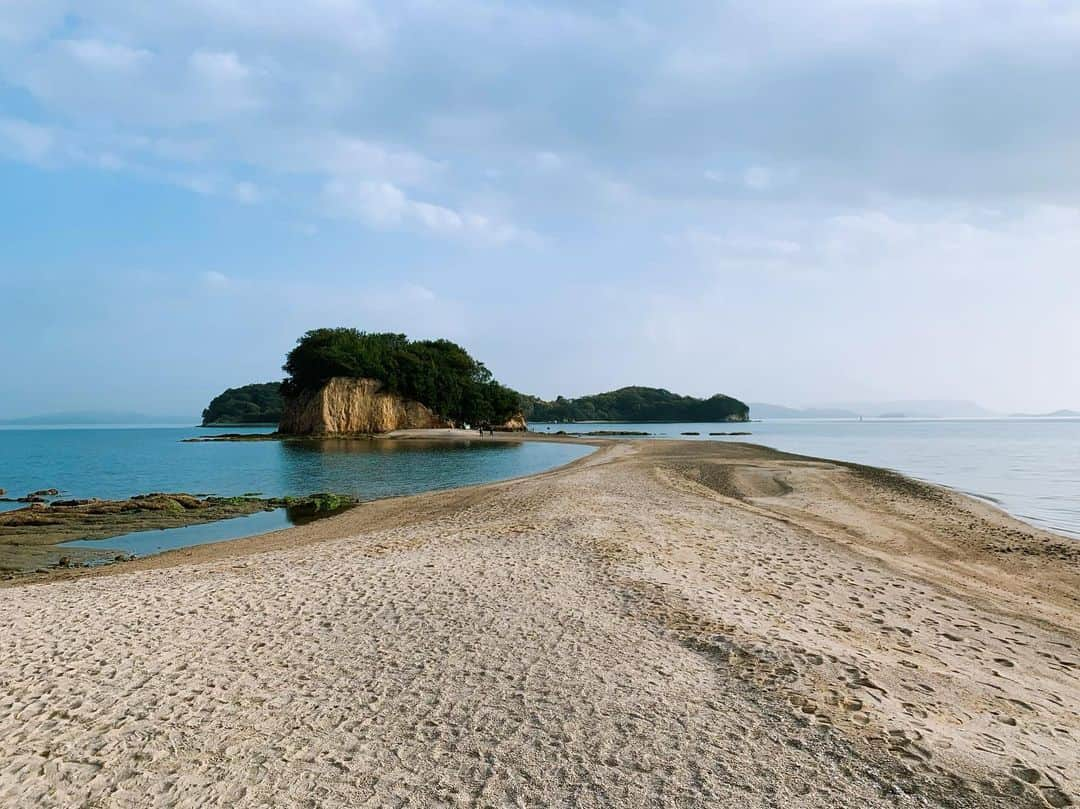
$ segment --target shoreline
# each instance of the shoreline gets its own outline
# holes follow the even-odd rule
[[[638,441],[687,443],[691,440],[683,437],[600,435],[522,431],[500,431],[481,437],[475,431],[456,428],[429,428],[392,431],[384,434],[345,434],[336,436],[268,434],[256,434],[250,437],[226,435],[219,437],[182,439],[186,442],[229,442],[239,440],[306,441],[332,440],[354,441],[377,440],[402,441],[494,441],[512,443],[526,441],[592,446],[598,450],[611,445],[630,444]],[[852,461],[794,453],[747,441],[716,442],[721,446],[740,446],[797,460],[835,465],[890,476],[930,490],[938,490],[989,510],[1005,520],[1015,522],[1032,532],[1068,542],[1080,542],[1080,538],[1043,527],[1009,511],[995,498],[915,476],[898,470]],[[15,573],[0,579],[0,589],[91,576],[122,573],[132,565],[166,557],[183,556],[187,562],[196,563],[189,551],[244,542],[256,544],[264,537],[276,536],[306,527],[301,525],[292,525],[273,531],[206,542],[106,564],[68,568],[51,568],[47,572],[33,571]],[[484,488],[530,479],[572,467],[594,456],[594,452],[563,465],[536,473],[491,482],[452,487],[413,494],[394,495],[356,503],[354,507],[451,492]],[[319,522],[332,521],[331,517],[319,517]],[[245,549],[244,553],[258,553],[257,549]],[[1075,552],[1080,555],[1080,543]]]
[[[328,515],[305,525],[292,525],[275,530],[239,537],[222,539],[101,564],[51,568],[44,572],[32,571],[13,573],[0,579],[0,593],[6,588],[48,584],[61,581],[119,574],[135,569],[154,569],[158,567],[157,561],[162,560],[161,567],[201,562],[203,549],[214,558],[227,558],[233,549],[240,554],[257,553],[274,546],[260,542],[265,538],[284,539],[283,535],[308,529],[315,523],[331,523],[341,515]],[[564,464],[539,472],[491,482],[437,489],[415,494],[402,494],[362,501],[349,506],[349,510],[382,504],[395,504],[402,500],[475,490],[532,479],[573,467],[596,455],[595,451]],[[359,440],[376,439],[401,441],[420,440],[436,441],[481,440],[472,431],[439,428],[428,430],[411,430],[397,431],[380,436],[351,435],[338,440]],[[526,440],[591,446],[599,451],[612,442],[600,439],[497,432],[494,437],[488,436],[482,440],[511,443]],[[320,531],[315,541],[337,538],[335,534]],[[103,544],[97,555],[111,550]],[[289,440],[277,437],[265,440]],[[87,552],[88,559],[95,555]],[[309,440],[320,440],[318,436]]]
[[[167,772],[177,744],[194,752],[182,766],[201,778],[184,799],[214,803],[225,788],[240,803],[385,803],[401,792],[424,804],[472,794],[475,802],[642,804],[693,802],[840,807],[850,805],[1069,806],[1080,789],[1080,546],[958,492],[874,467],[805,457],[738,442],[590,440],[517,434],[483,440],[552,440],[596,446],[599,450],[558,468],[513,480],[366,502],[340,516],[263,535],[188,548],[105,568],[0,584],[0,630],[14,641],[0,651],[0,670],[11,673],[0,725],[0,800],[26,800],[42,787],[38,749],[69,757],[87,744],[86,710],[100,729],[153,705],[159,720],[132,738],[113,732],[96,754],[101,770],[70,769],[60,782],[70,795],[123,788],[129,795],[170,788]],[[147,666],[165,691],[130,689],[131,665]],[[63,661],[44,682],[27,666],[51,648]],[[267,743],[318,751],[314,757],[263,756]],[[152,755],[133,771],[122,760],[143,747]],[[475,768],[475,750],[496,757],[498,766]],[[88,674],[102,658],[110,661],[110,676]],[[91,622],[63,619],[90,610]],[[60,706],[69,718],[43,720]]]

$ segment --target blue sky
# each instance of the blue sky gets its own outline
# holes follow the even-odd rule
[[[970,398],[1001,410],[1080,407],[1080,269],[1080,6],[1052,0],[825,0],[821,2],[549,2],[314,0],[310,3],[177,0],[133,4],[111,0],[0,2],[0,338],[6,358],[0,418],[76,408],[193,415],[224,386],[277,378],[283,355],[305,329],[337,324],[457,339],[511,386],[545,396],[582,394],[634,383],[795,405],[857,399]]]

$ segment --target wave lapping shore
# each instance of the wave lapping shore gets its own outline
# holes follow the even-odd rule
[[[602,443],[601,451],[561,469],[516,481],[364,504],[339,517],[257,538],[203,546],[49,582],[0,588],[0,806],[256,806],[1070,806],[1080,784],[1080,544],[1021,524],[989,506],[882,470],[789,455],[746,444],[659,441]]]

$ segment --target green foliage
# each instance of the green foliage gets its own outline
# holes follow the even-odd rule
[[[281,417],[282,409],[281,383],[276,382],[257,384],[251,384],[236,388],[231,388],[214,398],[203,412],[203,425],[226,424],[278,423]]]
[[[524,412],[528,419],[541,422],[572,421],[669,422],[709,422],[748,421],[749,407],[739,400],[719,394],[706,399],[677,395],[663,389],[643,387],[626,387],[614,391],[572,399],[560,397],[553,401],[544,401],[531,396],[524,399]]]
[[[380,380],[388,391],[421,402],[443,417],[454,421],[474,424],[504,422],[520,410],[520,395],[494,381],[490,372],[483,364],[475,360],[461,347],[447,340],[410,341],[404,334],[362,332],[351,328],[323,328],[307,332],[289,353],[283,368],[288,375],[281,392],[288,396],[319,388],[335,377],[370,378]]]

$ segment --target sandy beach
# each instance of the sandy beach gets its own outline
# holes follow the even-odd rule
[[[657,441],[598,441],[598,452],[561,469],[517,481],[367,503],[339,517],[260,537],[188,549],[94,571],[76,571],[0,587],[0,805],[7,807],[298,806],[652,807],[1069,806],[1080,796],[1080,544],[1027,526],[980,502],[880,470],[788,455],[742,443]]]

